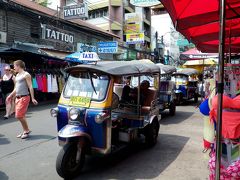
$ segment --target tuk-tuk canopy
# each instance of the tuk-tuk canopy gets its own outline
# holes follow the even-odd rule
[[[159,73],[160,75],[160,70],[159,66],[156,65],[151,63],[145,63],[141,61],[135,60],[131,61],[100,61],[95,64],[84,64],[71,67],[66,69],[66,70],[68,73],[74,70],[83,71],[96,71],[105,73],[111,75],[118,76],[131,75],[150,74]]]
[[[177,71],[178,70],[174,67],[169,65],[165,65],[161,63],[157,63],[159,64],[155,64],[160,67],[161,71],[161,74],[171,74]]]
[[[173,74],[181,74],[189,76],[196,75],[200,73],[195,69],[193,68],[185,68],[177,70],[177,72]]]

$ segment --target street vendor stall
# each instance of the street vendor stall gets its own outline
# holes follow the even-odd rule
[[[230,164],[225,164],[222,162],[224,146],[222,143],[224,139],[224,128],[225,124],[224,115],[225,111],[223,97],[225,73],[224,70],[224,61],[229,61],[230,63],[232,53],[239,53],[240,41],[240,20],[239,16],[240,12],[240,1],[232,0],[213,0],[189,1],[185,0],[181,1],[177,0],[161,0],[162,3],[169,13],[177,30],[181,32],[186,38],[196,45],[197,48],[203,52],[219,52],[219,64],[218,69],[217,88],[216,86],[218,97],[215,106],[214,116],[211,116],[216,124],[216,146],[214,146],[211,156],[217,158],[210,160],[210,168],[213,164],[210,174],[210,179],[240,179],[240,164],[235,160],[240,158],[239,154],[235,155],[238,157]],[[237,132],[240,127],[240,121],[235,121],[237,124]],[[237,119],[240,115],[237,112],[233,114]],[[237,109],[229,107],[234,111],[239,111],[239,105]],[[236,135],[233,139],[239,139],[240,135]],[[229,59],[225,59],[225,54],[228,54]],[[239,141],[234,140],[235,144],[239,144]],[[230,100],[227,104],[232,104]],[[239,152],[239,148],[237,148],[237,152]]]

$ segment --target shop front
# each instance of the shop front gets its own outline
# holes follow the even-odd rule
[[[43,7],[32,2],[19,1],[6,3],[1,1],[0,4],[0,66],[1,78],[4,72],[3,69],[6,64],[11,64],[16,60],[20,59],[24,61],[26,65],[26,70],[33,76],[33,83],[37,100],[41,102],[42,101],[54,99],[58,99],[58,98],[63,87],[66,76],[64,72],[64,68],[69,65],[64,59],[67,55],[77,51],[79,48],[83,47],[82,44],[94,51],[97,42],[102,41],[111,41],[116,37],[107,32],[98,29],[94,26],[86,24],[85,22],[80,20],[67,21],[51,15],[56,13],[56,11]],[[2,100],[0,95],[0,104],[3,104]]]

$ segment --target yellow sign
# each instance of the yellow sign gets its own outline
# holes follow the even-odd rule
[[[141,20],[140,16],[136,13],[125,13],[125,23],[137,23],[141,21]]]
[[[72,96],[70,99],[70,101],[69,105],[84,107],[88,107],[90,106],[91,98],[87,97],[76,96]]]
[[[135,33],[133,34],[126,34],[126,42],[127,44],[131,44],[144,43],[144,33]]]
[[[140,25],[138,24],[127,24],[126,23],[125,28],[124,30],[126,34],[131,33],[139,33],[140,31]]]

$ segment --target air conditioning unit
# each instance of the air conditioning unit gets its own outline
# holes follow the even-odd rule
[[[7,37],[7,33],[5,32],[1,32],[0,30],[0,43],[6,43]]]

